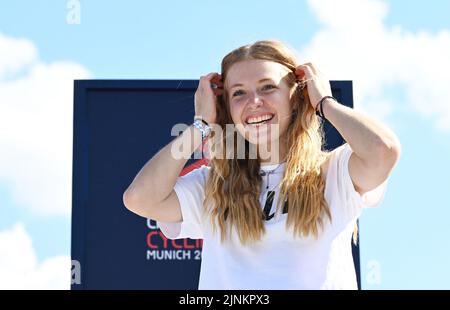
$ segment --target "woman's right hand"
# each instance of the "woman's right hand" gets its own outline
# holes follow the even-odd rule
[[[195,93],[195,116],[200,117],[204,120],[210,124],[216,123],[217,116],[217,112],[216,107],[218,103],[218,99],[217,97],[223,95],[223,85],[220,74],[213,72],[205,76],[201,76],[198,87]],[[213,84],[218,87],[214,88],[213,89]]]

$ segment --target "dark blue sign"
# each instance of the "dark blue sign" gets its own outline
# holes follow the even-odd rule
[[[172,126],[178,123],[191,124],[194,114],[194,95],[199,80],[76,80],[75,84],[74,113],[72,227],[72,259],[80,263],[73,264],[72,289],[197,289],[202,245],[202,240],[168,240],[157,228],[154,221],[144,219],[128,211],[123,204],[123,194],[137,173],[149,159],[174,138],[171,134]],[[352,81],[331,81],[333,96],[346,106],[353,107]],[[324,128],[326,139],[326,148],[331,150],[344,143],[341,135],[327,122]],[[360,287],[359,247],[353,245],[353,254],[358,282]],[[204,162],[190,160],[182,174]]]

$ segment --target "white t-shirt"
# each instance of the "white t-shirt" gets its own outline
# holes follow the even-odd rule
[[[231,238],[221,243],[219,229],[214,235],[209,218],[203,221],[205,187],[211,167],[203,166],[177,179],[174,189],[180,201],[183,219],[181,223],[157,223],[166,237],[173,239],[186,238],[203,239],[202,259],[199,283],[199,289],[334,289],[357,289],[357,285],[351,247],[351,240],[356,221],[365,207],[376,207],[382,200],[386,190],[387,180],[375,189],[361,196],[355,189],[349,174],[348,163],[352,150],[347,143],[332,151],[326,177],[325,198],[329,205],[332,218],[331,224],[327,219],[324,229],[317,240],[313,236],[301,237],[293,237],[292,231],[287,231],[285,226],[287,214],[283,213],[273,216],[278,198],[278,186],[285,168],[285,162],[269,178],[269,190],[275,187],[275,194],[267,195],[267,176],[263,176],[262,193],[260,199],[263,210],[271,207],[266,205],[267,197],[272,196],[273,202],[269,219],[265,221],[266,232],[261,241],[250,245],[242,246],[234,229]],[[260,168],[266,171],[272,170],[279,165],[267,165]]]

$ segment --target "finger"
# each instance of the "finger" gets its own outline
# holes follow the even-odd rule
[[[201,75],[200,82],[202,83],[209,82],[213,77],[215,73],[209,73],[209,74],[202,76]]]
[[[310,62],[303,64],[310,68],[313,74],[316,75],[319,73],[316,67],[313,63]]]
[[[312,72],[313,71],[315,75],[320,75],[321,73],[321,72],[318,68],[314,63],[308,63],[308,65],[312,68]]]
[[[205,78],[210,81],[212,79],[218,75],[218,73],[216,72],[212,72],[208,74],[207,74]]]
[[[218,75],[214,76],[211,80],[211,82],[215,84],[220,87],[223,87],[223,82],[221,80],[220,75]]]
[[[295,71],[295,74],[297,78],[298,79],[296,80],[301,79],[305,77],[305,72],[299,67],[297,67]]]
[[[296,68],[296,72],[299,72],[300,76],[302,71],[304,76],[304,78],[305,76],[307,80],[308,79],[312,78],[313,75],[315,75],[312,68],[309,66],[305,64],[301,65]]]
[[[213,76],[212,81],[213,81],[217,84],[223,86],[223,82],[222,77],[220,74],[215,74],[217,75]]]
[[[301,65],[300,65],[296,68],[301,71],[302,71],[306,74],[310,73],[310,75],[312,75],[316,74],[315,70],[313,68],[311,63],[306,63]]]
[[[215,76],[211,79],[211,83],[210,84],[213,89],[222,89],[224,88],[223,84],[218,76],[217,75]]]
[[[217,75],[219,74],[215,72],[212,72],[208,74],[201,79],[200,78],[200,83],[202,87],[206,88],[210,88],[211,86],[211,82],[213,78]]]

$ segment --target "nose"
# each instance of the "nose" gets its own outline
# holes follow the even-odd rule
[[[262,105],[263,103],[262,99],[256,93],[252,92],[254,93],[251,93],[248,101],[248,104],[254,107],[257,107]]]

